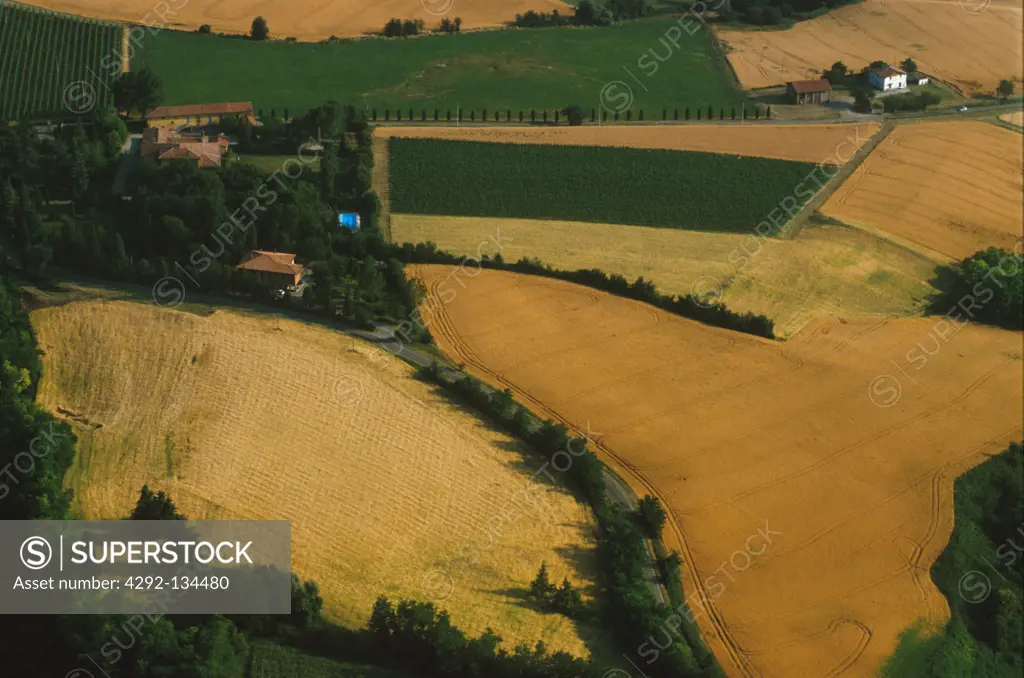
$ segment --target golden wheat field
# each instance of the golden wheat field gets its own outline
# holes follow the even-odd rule
[[[821,212],[851,225],[876,230],[949,258],[959,259],[992,246],[1013,249],[1022,235],[1021,196],[1024,155],[1019,134],[999,126],[977,121],[908,124],[896,127],[822,206]]]
[[[883,60],[895,65],[907,57],[914,58],[920,71],[942,80],[966,92],[992,93],[1000,80],[1011,77],[1019,83],[1022,78],[1022,0],[865,0],[858,3],[833,10],[822,16],[798,23],[786,30],[719,30],[716,35],[725,43],[728,60],[744,88],[760,88],[806,78],[816,78],[836,61],[842,61],[851,69],[859,70],[875,60]]]
[[[379,138],[426,138],[504,143],[558,145],[601,146],[712,152],[821,163],[827,161],[835,164],[844,163],[880,129],[877,123],[855,124],[787,125],[713,125],[659,126],[504,127],[376,127],[373,134]]]
[[[671,511],[665,544],[683,553],[685,591],[699,601],[699,623],[728,676],[778,678],[874,675],[896,646],[899,633],[920,619],[948,619],[948,603],[929,578],[929,569],[953,531],[953,478],[1022,436],[1021,334],[977,325],[953,331],[948,321],[933,318],[817,320],[787,342],[779,343],[699,324],[633,301],[551,279],[485,270],[456,282],[457,268],[423,265],[415,269],[431,292],[422,310],[441,346],[483,379],[511,390],[535,411],[591,432],[597,452],[640,492],[658,495]]]
[[[464,256],[494,255],[500,242],[502,255],[508,262],[531,256],[560,269],[595,268],[633,280],[639,276],[654,282],[661,292],[669,294],[715,294],[732,310],[766,315],[774,320],[776,336],[789,336],[813,318],[903,315],[918,312],[933,289],[928,282],[934,275],[934,263],[866,233],[838,226],[804,227],[796,239],[762,238],[754,234],[719,233],[577,222],[395,214],[390,217],[394,242],[433,242],[441,248]]]
[[[1003,121],[1019,127],[1024,127],[1024,111],[1017,111],[1017,112],[1005,114],[998,117]]]
[[[411,378],[411,368],[376,347],[323,328],[278,318],[219,310],[208,317],[122,301],[79,301],[34,311],[30,317],[45,355],[39,402],[73,423],[79,439],[79,455],[65,482],[75,491],[75,511],[85,519],[113,519],[129,514],[143,484],[169,492],[183,514],[193,519],[291,519],[293,570],[319,582],[328,616],[344,624],[364,624],[378,594],[436,601],[450,612],[454,623],[475,636],[490,626],[509,643],[543,641],[549,646],[586,656],[595,633],[560,616],[539,614],[521,605],[521,597],[543,560],[559,579],[565,575],[588,590],[592,585],[592,516],[585,506],[560,489],[530,481],[534,460],[523,457],[518,445],[447,402],[425,384]]]
[[[373,2],[358,2],[354,0],[328,0],[324,3],[305,0],[225,0],[218,2],[202,2],[198,0],[168,0],[157,2],[150,0],[33,0],[31,4],[59,11],[96,18],[190,30],[208,23],[214,32],[244,34],[250,32],[252,19],[258,15],[266,18],[274,38],[293,37],[301,41],[316,41],[331,37],[356,37],[370,33],[379,33],[390,19],[422,19],[428,28],[435,28],[443,16],[463,18],[463,29],[495,27],[513,20],[516,14],[529,10],[549,12],[556,9],[564,13],[572,9],[558,0],[413,0],[377,0]]]

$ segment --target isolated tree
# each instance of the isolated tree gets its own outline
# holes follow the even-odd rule
[[[462,21],[461,17],[455,17],[452,23],[452,27],[455,33],[459,33],[461,29]]]
[[[640,524],[648,538],[655,539],[659,537],[666,521],[667,515],[659,500],[655,497],[646,495],[639,500],[637,508]]]
[[[261,41],[266,40],[269,36],[269,28],[265,19],[261,16],[257,16],[253,21],[251,25],[251,38],[254,40]]]
[[[546,566],[546,562],[542,562],[537,575],[530,585],[530,595],[538,601],[546,602],[550,602],[553,598],[556,589],[555,585],[551,583]]]
[[[1001,97],[1005,99],[1012,95],[1014,89],[1014,85],[1012,81],[1006,79],[1002,79],[999,84],[996,91]]]
[[[198,28],[197,32],[203,34],[211,34],[211,26],[208,24],[203,24]]]
[[[916,63],[913,59],[909,57],[900,62],[900,68],[908,73],[916,73],[918,68]]]
[[[179,514],[171,498],[162,491],[154,494],[147,485],[143,485],[137,504],[130,517],[133,520],[185,520],[185,517]]]
[[[882,68],[890,65],[886,62],[881,60],[877,60],[870,63],[868,67],[869,71],[878,68]]]

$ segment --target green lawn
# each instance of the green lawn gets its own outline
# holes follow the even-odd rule
[[[644,108],[651,119],[664,108],[739,105],[745,96],[731,82],[723,58],[714,51],[709,31],[703,29],[690,36],[683,32],[677,49],[662,36],[677,20],[669,17],[657,17],[600,28],[564,28],[492,31],[402,39],[372,39],[332,44],[266,42],[166,30],[147,38],[143,50],[134,60],[133,69],[146,63],[163,78],[166,105],[243,100],[252,100],[258,110],[294,116],[329,99],[382,110],[402,108],[454,110],[457,104],[468,110],[552,109],[574,103],[588,109],[599,106],[602,89],[610,82],[626,83],[634,93],[633,108]],[[624,105],[626,89],[620,83],[607,92],[610,105]],[[665,61],[657,62],[648,51],[653,50]]]
[[[526,145],[398,138],[390,141],[390,192],[392,212],[416,214],[563,220],[721,231],[749,232],[760,223],[773,217],[779,225],[788,218],[779,206],[783,199],[793,212],[816,191],[818,183],[806,178],[817,169],[813,163],[709,153],[601,147]]]

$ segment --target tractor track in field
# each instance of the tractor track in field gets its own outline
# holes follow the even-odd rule
[[[624,470],[650,495],[658,498],[664,505],[668,505],[661,493],[636,467],[613,451],[598,438],[590,438],[590,431],[584,431],[550,407],[500,373],[491,369],[480,360],[456,331],[443,304],[432,304],[430,308],[436,321],[433,326],[452,347],[460,359],[480,373],[485,375],[510,390],[539,413],[563,425],[575,434],[584,438],[607,459],[611,459],[618,467]],[[757,678],[760,674],[750,665],[747,655],[733,636],[729,628],[713,605],[710,595],[695,567],[692,553],[674,513],[669,509],[666,522],[680,547],[684,568],[691,581],[691,587],[699,593],[702,607],[708,612],[708,619],[714,633],[708,635],[719,640],[735,670],[745,678]],[[430,286],[430,295],[437,299],[441,281],[435,281]]]

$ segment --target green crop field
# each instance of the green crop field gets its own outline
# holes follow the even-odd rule
[[[451,108],[502,110],[555,109],[574,103],[588,109],[599,106],[603,89],[608,107],[625,107],[631,88],[634,108],[656,110],[703,106],[739,106],[745,96],[732,82],[723,57],[715,51],[708,29],[684,36],[677,47],[662,38],[676,22],[675,18],[659,17],[598,28],[561,28],[487,31],[453,35],[433,35],[403,39],[370,39],[328,44],[249,41],[245,39],[167,31],[148,37],[135,59],[155,70],[164,81],[165,105],[223,101],[253,101],[257,109],[282,116],[285,108],[293,117],[330,99],[381,110]],[[655,61],[649,50],[665,61]]]
[[[297,650],[265,642],[257,642],[252,645],[249,671],[245,675],[250,678],[409,678],[404,674],[380,668],[335,661],[306,654]]]
[[[68,117],[112,103],[110,86],[119,73],[123,31],[120,25],[64,15],[23,5],[0,1],[0,119]]]
[[[774,211],[776,220],[785,214],[778,207],[785,197],[791,209],[811,196],[818,185],[805,179],[818,168],[816,164],[699,152],[600,147],[527,145],[397,138],[390,140],[390,196],[392,213],[564,220],[653,226],[701,230],[749,232]],[[803,183],[802,198],[795,190]]]

